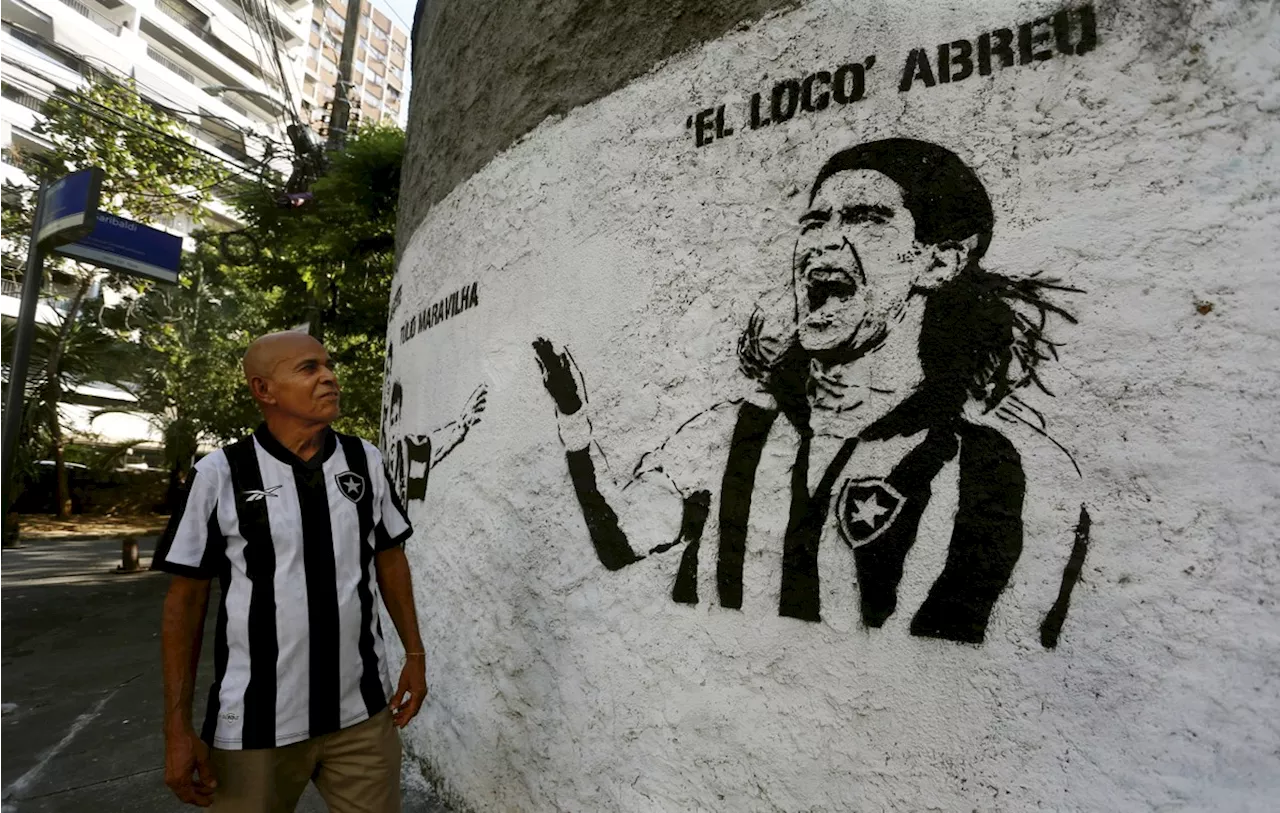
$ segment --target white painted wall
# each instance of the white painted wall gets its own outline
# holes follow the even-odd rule
[[[1233,2],[1098,4],[1098,49],[943,86],[897,90],[907,53],[1057,12],[1056,2],[840,2],[817,0],[668,61],[624,89],[540,127],[438,203],[409,242],[396,278],[403,297],[392,318],[392,375],[406,390],[400,434],[429,432],[453,419],[479,383],[490,389],[482,422],[432,470],[425,499],[409,506],[418,533],[410,543],[433,695],[406,735],[406,748],[449,793],[476,810],[1266,810],[1280,791],[1280,629],[1277,556],[1280,214],[1280,23],[1271,4]],[[985,182],[997,214],[988,267],[1015,276],[1042,271],[1086,292],[1061,298],[1080,322],[1050,324],[1061,358],[1042,372],[1055,397],[1023,392],[1082,468],[1080,478],[1051,444],[1010,428],[1028,473],[1025,549],[981,647],[910,636],[904,611],[878,631],[860,626],[848,552],[830,533],[822,542],[823,623],[779,618],[775,575],[791,451],[772,455],[762,469],[743,611],[720,608],[713,590],[715,512],[704,537],[702,604],[676,605],[668,596],[680,549],[610,573],[594,557],[530,343],[541,335],[570,347],[586,377],[595,435],[617,479],[700,409],[746,391],[733,346],[755,302],[788,279],[798,216],[815,172],[837,148],[891,135],[926,139],[958,152]],[[741,113],[751,92],[875,54],[865,100],[750,132]],[[1093,514],[1092,542],[1057,649],[1042,649],[1035,630],[1054,598],[1080,502]],[[949,497],[940,486],[926,516],[902,592],[918,603],[945,555]],[[479,303],[401,343],[408,316],[476,282]],[[687,115],[723,102],[738,133],[699,149],[684,126]]]

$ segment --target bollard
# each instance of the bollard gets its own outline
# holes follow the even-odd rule
[[[138,536],[127,536],[122,539],[121,555],[122,559],[121,564],[118,568],[119,572],[136,572],[140,570],[139,559]]]
[[[16,512],[9,512],[4,516],[3,523],[3,530],[2,534],[3,538],[2,546],[7,549],[20,548],[24,547],[21,541],[19,520]]]

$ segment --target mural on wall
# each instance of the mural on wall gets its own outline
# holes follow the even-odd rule
[[[424,434],[406,432],[400,428],[403,400],[403,388],[398,380],[392,386],[388,403],[386,427],[384,434],[387,463],[393,484],[402,500],[408,502],[425,500],[429,473],[464,441],[473,427],[480,422],[487,401],[487,385],[480,384],[468,399],[458,417]]]
[[[467,401],[458,417],[427,433],[412,433],[401,429],[404,396],[402,384],[397,380],[392,383],[389,397],[385,399],[382,434],[384,454],[391,481],[402,502],[424,501],[430,472],[464,441],[473,427],[479,423],[487,401],[487,387],[484,383],[477,387]]]
[[[404,399],[403,385],[393,376],[394,342],[389,336],[384,361],[384,380],[392,383],[384,396],[381,429],[382,446],[392,484],[403,502],[421,501],[425,499],[430,472],[465,440],[473,427],[479,423],[487,404],[488,387],[482,383],[476,387],[456,419],[426,433],[409,433],[401,428]],[[457,292],[453,296],[449,315],[478,303],[477,286],[462,289],[468,293],[460,306]],[[402,286],[396,285],[387,311],[389,321],[394,320],[402,302]]]
[[[682,547],[671,595],[678,603],[699,603],[698,569],[707,558],[701,540],[715,504],[719,549],[712,552],[719,605],[740,610],[758,472],[768,447],[790,436],[794,449],[786,526],[782,540],[750,540],[751,549],[782,557],[778,614],[815,623],[822,618],[818,551],[825,539],[842,541],[853,557],[861,622],[878,629],[899,609],[898,591],[921,520],[947,463],[956,461],[958,499],[943,568],[920,607],[909,607],[912,635],[981,644],[995,604],[1008,584],[1022,552],[1025,477],[1021,455],[1000,427],[1020,425],[1051,441],[1042,415],[1017,395],[1024,387],[1045,390],[1036,371],[1057,356],[1047,331],[1052,320],[1076,321],[1056,300],[1078,290],[1038,275],[1016,278],[991,272],[980,264],[993,234],[994,213],[982,181],[956,154],[934,143],[898,138],[867,142],[834,154],[815,176],[799,225],[789,278],[760,301],[738,341],[738,365],[757,390],[751,397],[721,402],[688,420],[662,447],[641,460],[618,498],[600,484],[583,377],[569,350],[540,337],[533,344],[545,388],[554,401],[572,483],[596,554],[607,569],[617,570],[656,554]],[[1047,596],[1040,642],[1055,647],[1088,546],[1089,516],[1082,504],[1069,557],[1056,601]],[[643,482],[642,512],[673,512],[681,517],[676,539],[643,539],[653,523],[636,522],[624,529],[617,502]]]

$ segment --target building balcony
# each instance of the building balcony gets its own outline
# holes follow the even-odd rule
[[[155,14],[144,11],[141,32],[146,40],[157,40],[167,49],[183,55],[184,59],[201,62],[200,71],[216,80],[212,84],[240,85],[258,89],[280,91],[280,83],[267,68],[259,64],[258,54],[251,46],[246,28],[244,37],[219,35],[228,29],[194,7],[178,0],[155,0]]]
[[[176,61],[166,56],[155,48],[148,47],[147,54],[150,59],[187,82],[193,85],[200,85],[201,83],[194,73],[188,70]]]
[[[78,0],[57,0],[63,5],[71,9],[84,18],[89,20],[113,36],[117,36],[121,33],[123,26],[102,12]]]
[[[220,37],[228,33],[249,43],[260,38],[262,29],[261,14],[247,17],[245,7],[240,0],[203,0],[208,6],[200,9]],[[295,13],[287,11],[268,0],[266,21],[271,33],[278,42],[286,47],[295,47],[302,44],[304,29],[303,21],[297,18]],[[187,0],[167,0],[172,3],[181,3]],[[260,11],[264,6],[258,5]]]
[[[168,0],[156,0],[155,5],[156,9],[198,37],[203,40],[209,33],[208,29],[209,17],[186,5]]]
[[[0,25],[14,42],[12,51],[9,41],[0,46],[0,50],[10,62],[16,56],[39,74],[59,86],[73,86],[82,81],[83,61],[72,54],[84,55],[93,64],[109,64],[127,73],[137,46],[136,37],[121,24],[125,19],[133,19],[132,6],[120,4],[113,10],[92,0],[39,0],[36,4],[44,17],[38,19],[22,12],[24,0],[0,0],[0,17],[6,23]]]
[[[6,23],[18,26],[39,36],[52,39],[54,31],[53,20],[51,15],[22,0],[3,0],[3,18]]]
[[[267,81],[224,56],[202,37],[197,36],[192,29],[165,15],[155,15],[154,19],[143,19],[140,31],[151,59],[201,92],[208,85],[223,85],[245,87],[267,94],[280,93],[279,82]],[[265,118],[270,121],[275,111],[267,106],[262,108]]]

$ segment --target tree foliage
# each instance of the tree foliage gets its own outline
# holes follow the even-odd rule
[[[33,338],[30,372],[26,382],[23,416],[22,443],[18,446],[15,470],[19,475],[19,483],[34,473],[34,462],[51,454],[58,439],[53,432],[53,427],[59,427],[58,402],[47,397],[52,382],[61,392],[89,382],[100,382],[119,385],[129,377],[133,363],[133,355],[109,333],[87,319],[81,318],[52,325],[36,324]],[[1,344],[6,348],[13,347],[17,323],[7,319],[3,325]],[[56,363],[50,363],[55,353],[59,357]],[[5,389],[10,384],[6,376]],[[50,382],[51,373],[56,379]]]
[[[250,432],[260,418],[242,380],[239,362],[252,339],[270,328],[264,314],[272,300],[272,293],[246,289],[222,262],[213,242],[200,240],[195,252],[184,255],[182,271],[177,285],[151,286],[141,295],[103,313],[103,321],[130,343],[135,361],[132,388],[139,399],[137,407],[150,415],[164,437],[166,464],[170,474],[171,501],[195,457],[200,443],[228,443]]]
[[[313,199],[298,207],[282,208],[274,192],[262,187],[245,188],[236,202],[247,218],[255,244],[252,260],[238,269],[245,284],[255,289],[279,292],[268,316],[281,328],[306,323],[313,334],[322,339],[337,362],[343,390],[343,414],[337,428],[371,438],[377,436],[382,390],[383,362],[390,283],[394,272],[394,235],[404,143],[404,131],[389,127],[364,128],[348,142],[344,151],[332,156],[327,173],[313,185]]]
[[[52,143],[51,150],[23,157],[23,169],[36,184],[50,182],[77,170],[96,166],[105,170],[100,207],[104,211],[153,222],[182,212],[198,222],[203,204],[209,202],[214,187],[228,178],[227,169],[196,148],[184,122],[166,111],[154,106],[139,95],[133,80],[96,75],[81,89],[60,89],[48,99],[33,129]],[[5,234],[27,235],[34,212],[35,186],[5,185]],[[14,248],[25,255],[25,243]]]
[[[183,212],[197,222],[214,186],[225,179],[225,171],[193,146],[182,121],[144,101],[132,81],[97,75],[82,89],[62,89],[49,98],[34,129],[49,140],[53,149],[23,160],[24,169],[36,184],[48,183],[76,170],[97,166],[104,170],[100,210],[150,221]],[[76,292],[40,368],[31,377],[44,382],[27,403],[30,414],[45,416],[44,432],[26,435],[23,446],[46,444],[56,463],[57,503],[60,517],[70,512],[70,501],[65,465],[65,445],[58,406],[66,389],[64,367],[74,361],[70,343],[84,331],[93,331],[109,341],[110,337],[84,319],[80,309],[98,271],[91,266],[50,259],[51,272],[73,280]],[[16,269],[27,252],[27,238],[35,211],[36,187],[6,183],[3,196],[4,233],[9,238],[5,265]],[[129,282],[141,291],[147,285]],[[34,425],[24,419],[25,429]]]
[[[37,132],[46,135],[56,147],[46,158],[47,175],[39,180],[51,180],[83,167],[99,166],[107,170],[103,185],[103,208],[129,214],[147,222],[185,210],[199,220],[200,206],[210,201],[212,187],[227,178],[228,172],[207,155],[195,149],[186,125],[167,111],[155,107],[140,96],[132,79],[102,78],[91,82],[85,89],[56,93],[45,106],[45,118],[36,125]]]

